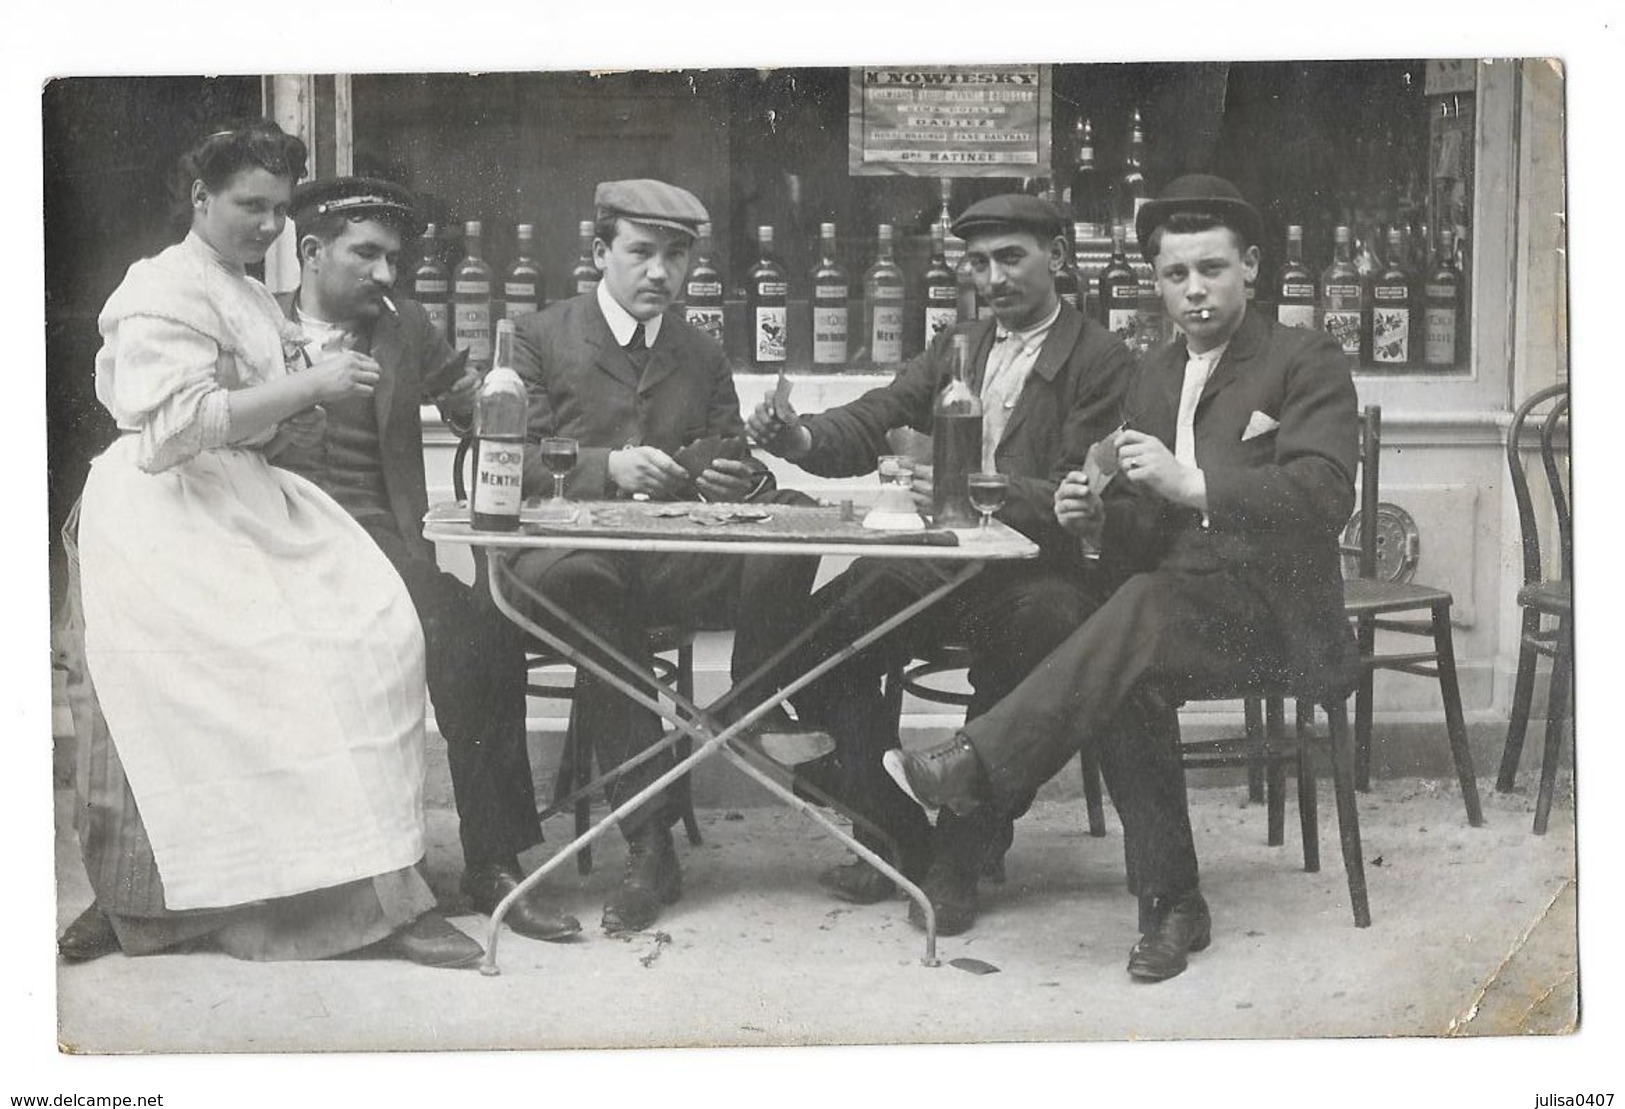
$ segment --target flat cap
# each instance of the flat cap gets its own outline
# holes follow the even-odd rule
[[[1160,196],[1141,205],[1135,221],[1138,240],[1147,261],[1154,261],[1150,253],[1151,233],[1175,213],[1192,213],[1213,216],[1239,232],[1250,245],[1259,243],[1263,235],[1263,221],[1258,211],[1244,199],[1238,189],[1226,179],[1211,174],[1191,174],[1180,177],[1169,183]]]
[[[691,236],[697,236],[699,224],[710,219],[708,212],[696,196],[684,189],[654,179],[630,179],[598,183],[595,191],[594,204],[600,218],[616,217],[684,232]]]
[[[1014,230],[1031,232],[1046,240],[1063,234],[1063,217],[1058,208],[1043,197],[1017,193],[993,196],[972,204],[953,222],[951,229],[955,235],[967,240],[976,234]]]
[[[426,226],[419,212],[416,197],[406,188],[393,182],[375,178],[348,176],[306,182],[296,188],[290,206],[291,214],[297,227],[317,216],[338,215],[353,219],[374,219],[393,224],[412,236],[420,235]]]

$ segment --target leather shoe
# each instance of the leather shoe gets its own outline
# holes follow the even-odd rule
[[[811,762],[835,752],[836,743],[828,731],[792,720],[782,706],[775,706],[739,734],[740,741],[756,747],[766,756],[781,765],[789,767]]]
[[[481,960],[485,953],[480,944],[450,924],[438,911],[430,910],[383,941],[386,950],[423,966],[443,969],[470,968]]]
[[[895,882],[861,858],[847,863],[830,866],[818,876],[819,885],[841,900],[860,905],[876,904],[892,898],[896,892]]]
[[[985,776],[974,748],[962,733],[950,741],[919,752],[897,749],[887,751],[884,756],[884,768],[896,784],[928,813],[945,806],[961,815],[971,815],[982,805],[986,794]]]
[[[66,962],[86,962],[122,950],[110,921],[94,900],[64,931],[58,941],[58,949],[61,956]]]
[[[920,885],[935,911],[937,935],[952,936],[964,933],[973,926],[979,911],[977,878],[974,872],[939,860],[931,868]],[[909,922],[922,930],[926,927],[925,915],[919,904],[911,900],[909,907]]]
[[[536,889],[532,889],[514,902],[502,920],[517,933],[532,939],[553,942],[566,940],[582,930],[579,921],[571,915],[554,912],[545,905]],[[461,883],[462,891],[476,911],[487,916],[493,915],[499,903],[511,893],[523,880],[517,861],[477,864],[465,870]]]
[[[662,906],[675,903],[681,897],[681,874],[669,828],[662,824],[644,828],[629,843],[626,870],[620,886],[610,895],[604,908],[600,927],[609,935],[645,929],[657,920]]]
[[[1177,976],[1188,967],[1188,953],[1202,951],[1211,944],[1211,916],[1207,905],[1199,891],[1193,890],[1176,897],[1141,898],[1141,926],[1144,933],[1131,952],[1127,970],[1133,978],[1146,981],[1161,981]]]

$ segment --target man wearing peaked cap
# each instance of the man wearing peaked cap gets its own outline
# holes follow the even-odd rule
[[[1102,553],[1132,575],[1010,695],[938,749],[888,754],[888,771],[923,804],[973,812],[1004,797],[1025,795],[1060,769],[1085,745],[1094,745],[1123,826],[1129,890],[1139,898],[1141,940],[1131,949],[1128,971],[1150,982],[1178,975],[1213,936],[1209,910],[1200,892],[1177,736],[1121,728],[1122,713],[1192,697],[1227,696],[1268,683],[1297,697],[1341,703],[1359,676],[1358,653],[1345,616],[1337,540],[1353,508],[1358,428],[1355,388],[1341,347],[1326,333],[1285,327],[1247,307],[1246,284],[1257,273],[1261,219],[1231,183],[1209,174],[1176,179],[1139,213],[1136,226],[1166,311],[1181,335],[1146,358],[1122,407],[1130,423],[1112,439],[1117,470],[1103,491],[1082,470],[1066,474],[1056,494],[1056,520],[1069,531],[1101,533]]]
[[[530,438],[561,436],[578,440],[578,463],[567,479],[568,493],[583,500],[643,496],[659,500],[808,500],[800,494],[774,490],[767,468],[749,455],[730,368],[719,345],[668,308],[685,278],[692,242],[708,212],[692,193],[661,181],[642,179],[604,182],[596,187],[594,259],[603,275],[597,288],[516,321],[515,362],[531,396]],[[661,625],[715,628],[737,623],[733,663],[736,679],[758,669],[763,641],[779,642],[784,596],[805,596],[817,571],[817,559],[580,551],[526,551],[514,571],[535,589],[554,598],[630,658],[647,660],[649,628]],[[669,828],[675,808],[661,795],[620,820],[629,848],[625,878],[605,903],[601,927],[612,933],[645,929],[681,894],[681,874]],[[660,718],[584,670],[578,672],[571,730],[592,744],[601,770],[616,767],[662,740]],[[612,806],[634,796],[674,764],[669,749],[617,777],[608,789]],[[536,452],[526,458],[525,491],[538,494],[552,484]],[[550,615],[535,610],[533,618],[550,623]]]
[[[904,633],[920,652],[944,642],[964,642],[972,649],[970,718],[988,710],[1094,609],[1104,594],[1103,574],[1083,560],[1078,543],[1056,523],[1051,504],[1057,481],[1115,426],[1132,365],[1126,346],[1058,298],[1054,277],[1066,258],[1061,213],[1046,199],[1005,194],[974,203],[955,220],[978,291],[991,307],[994,318],[958,324],[902,369],[891,383],[837,408],[803,418],[766,400],[751,416],[750,429],[767,449],[818,475],[851,476],[874,471],[890,430],[932,428],[934,401],[952,372],[955,337],[968,341],[971,383],[984,408],[981,469],[1006,474],[1010,492],[998,518],[1038,543],[1042,556],[1030,562],[992,564],[943,603],[924,612]],[[951,935],[970,928],[978,912],[977,887],[984,865],[998,878],[1013,819],[1030,803],[1031,795],[1007,798],[1002,808],[963,819],[947,814],[934,827],[882,771],[882,755],[898,738],[881,692],[890,652],[876,649],[857,656],[797,697],[794,704],[803,721],[824,726],[837,743],[840,767],[834,795],[884,834],[877,837],[859,822],[857,837],[922,887],[935,908],[938,931]],[[930,564],[886,560],[858,563],[815,595],[813,604],[838,613],[810,652],[830,652],[942,583],[940,573]],[[819,881],[839,899],[878,902],[893,894],[893,881],[862,860],[827,870]],[[928,465],[916,473],[916,501],[928,511],[933,487]],[[925,915],[914,906],[909,919],[922,928]]]
[[[301,270],[300,288],[280,298],[288,315],[306,334],[305,356],[313,363],[336,357],[364,362],[378,375],[374,395],[325,406],[325,440],[315,448],[286,450],[277,461],[316,482],[350,513],[385,553],[407,586],[424,628],[428,685],[437,727],[446,743],[465,865],[462,887],[475,909],[488,914],[523,877],[517,855],[542,840],[526,743],[526,669],[522,643],[483,590],[474,591],[437,567],[434,547],[420,533],[427,506],[420,404],[431,399],[451,426],[466,426],[477,381],[418,304],[394,291],[403,242],[423,230],[414,196],[400,185],[379,179],[345,177],[308,183],[297,189],[292,204]],[[578,921],[550,911],[533,891],[505,916],[511,928],[535,939],[558,940],[579,931]]]

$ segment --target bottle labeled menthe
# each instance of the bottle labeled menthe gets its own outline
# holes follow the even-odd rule
[[[470,524],[477,530],[512,531],[518,529],[522,494],[523,465],[528,412],[527,395],[523,382],[513,367],[513,321],[504,318],[497,323],[494,364],[481,383],[474,407],[475,462],[470,500]]]
[[[882,223],[877,228],[878,250],[876,261],[864,274],[864,303],[867,341],[871,363],[877,366],[895,366],[903,361],[904,319],[904,279],[902,271],[893,260],[893,225]]]

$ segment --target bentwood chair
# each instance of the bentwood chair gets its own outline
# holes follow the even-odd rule
[[[591,794],[609,778],[595,780],[593,750],[590,739],[579,734],[572,713],[554,783],[553,801],[539,813],[542,821],[569,808],[573,813],[575,832],[579,837],[591,827]],[[653,669],[662,681],[672,682],[684,697],[694,700],[694,635],[690,629],[664,625],[648,628],[646,642]],[[538,698],[573,701],[575,694],[574,681],[565,682],[560,670],[574,670],[570,661],[543,643],[533,641],[527,644],[527,695]],[[693,805],[689,778],[685,775],[674,784],[673,793],[690,844],[698,846],[703,840]],[[465,469],[473,438],[465,435],[459,442],[453,458],[453,491],[459,505],[467,502]],[[577,853],[577,870],[584,875],[591,872],[593,861],[590,846]],[[685,737],[674,745],[677,758],[682,759],[692,750],[691,740]],[[483,584],[485,569],[480,563],[476,570]]]
[[[1518,408],[1509,427],[1506,447],[1508,464],[1520,524],[1524,584],[1516,597],[1522,611],[1519,659],[1509,723],[1496,789],[1504,793],[1514,788],[1531,708],[1538,660],[1542,655],[1553,659],[1548,689],[1544,748],[1534,827],[1535,834],[1546,833],[1559,762],[1563,727],[1569,716],[1573,650],[1572,526],[1566,434],[1570,401],[1568,384],[1558,384],[1535,393]],[[1552,406],[1539,421],[1539,450],[1555,523],[1557,545],[1556,578],[1546,578],[1544,568],[1552,553],[1549,546],[1543,559],[1539,518],[1525,463],[1525,433],[1536,418],[1535,411],[1550,401]],[[1565,442],[1557,441],[1560,429],[1565,433]]]

